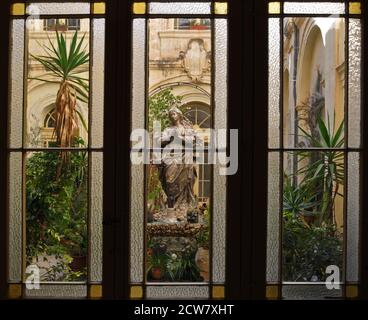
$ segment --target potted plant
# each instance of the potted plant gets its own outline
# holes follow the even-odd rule
[[[200,269],[197,264],[195,260],[196,250],[192,245],[188,244],[184,248],[181,252],[171,254],[168,262],[167,267],[168,275],[172,281],[187,281],[191,282],[208,281],[202,275]]]
[[[148,258],[148,266],[147,271],[150,276],[153,280],[161,280],[165,274],[168,257],[167,253],[154,253],[152,249],[149,249],[147,254]]]
[[[149,240],[148,242],[147,257],[147,275],[154,280],[161,280],[165,274],[168,260],[167,245],[163,242],[159,240],[155,241]]]

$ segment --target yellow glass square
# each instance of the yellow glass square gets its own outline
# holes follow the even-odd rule
[[[280,2],[269,2],[268,13],[271,14],[280,14],[281,12],[281,7]]]
[[[224,299],[225,297],[225,287],[223,286],[213,286],[212,289],[212,297],[215,299]]]
[[[357,298],[358,296],[358,286],[356,285],[347,285],[346,288],[346,297],[349,298]]]
[[[146,12],[146,3],[144,2],[134,2],[133,5],[133,13],[136,14],[145,14]]]
[[[89,297],[93,299],[98,299],[102,298],[102,285],[90,285],[89,290]]]
[[[131,286],[130,291],[130,298],[133,299],[139,299],[143,298],[143,290],[142,286]]]
[[[361,14],[361,3],[359,2],[349,2],[349,14]]]
[[[214,10],[215,14],[224,15],[228,13],[228,6],[227,2],[215,2],[214,5]]]
[[[95,2],[94,4],[93,2],[92,13],[95,14],[105,14],[106,12],[106,3],[104,2]]]
[[[11,299],[17,299],[22,297],[22,285],[20,284],[9,284],[8,289],[8,298]]]
[[[15,3],[11,5],[11,15],[16,16],[25,15],[25,3]]]
[[[266,286],[266,298],[269,299],[277,299],[278,297],[278,286],[274,285],[268,285],[270,286]]]

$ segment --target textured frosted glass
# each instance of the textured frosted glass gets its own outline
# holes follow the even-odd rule
[[[278,153],[269,153],[268,160],[268,204],[267,227],[267,265],[266,278],[268,283],[279,281],[279,267],[280,263],[279,259],[280,249],[280,179],[280,159]]]
[[[10,153],[9,160],[9,263],[8,278],[10,282],[17,282],[21,281],[22,267],[22,153]]]
[[[349,19],[349,67],[348,100],[349,127],[348,131],[349,147],[360,147],[361,141],[361,23],[359,19]]]
[[[131,202],[130,213],[130,280],[132,283],[137,282],[142,282],[144,274],[143,268],[144,236],[144,169],[143,165],[132,165],[131,170],[131,191],[130,198]],[[133,47],[132,54],[133,60],[132,65],[133,69],[132,90],[132,129],[141,128],[145,127],[145,49],[145,19],[135,19],[133,22]]]
[[[285,2],[284,7],[284,13],[307,14],[341,14],[345,13],[345,3],[332,3],[324,2],[320,3],[316,2],[309,3],[305,2],[298,3],[294,2]]]
[[[209,286],[181,286],[177,286],[147,286],[146,290],[146,294],[147,298],[162,299],[208,299],[209,297]]]
[[[319,284],[311,285],[288,285],[284,284],[282,288],[282,296],[284,299],[295,300],[305,300],[303,299],[312,300],[319,300],[333,298],[337,298],[342,297],[342,289],[333,289],[331,290],[327,289],[324,283]]]
[[[144,232],[144,183],[143,185],[144,177],[144,170],[143,165],[133,165],[131,169],[131,209],[130,224],[130,266],[131,267],[130,274],[130,279],[132,283],[143,282],[143,256],[144,248],[143,250]]]
[[[348,179],[347,216],[347,251],[346,280],[353,282],[359,280],[359,236],[360,232],[359,228],[360,212],[360,157],[359,153],[348,153]]]
[[[9,139],[9,146],[12,148],[22,148],[22,137],[23,115],[23,98],[24,76],[24,22],[23,18],[18,20],[12,20],[11,37],[10,45],[11,61],[9,88],[10,92],[9,95],[10,101],[9,108],[10,106],[9,115],[10,124]]]
[[[103,217],[103,154],[99,152],[92,152],[91,155],[90,184],[90,230],[89,234],[90,240],[90,250],[89,277],[91,282],[101,282],[102,280],[103,233],[103,227],[102,223]]]
[[[65,14],[69,15],[78,14],[90,14],[90,3],[80,3],[76,2],[72,3],[73,2],[59,3],[55,2],[53,3],[32,3],[27,6],[27,14],[35,15],[40,14],[44,15],[48,14],[53,15],[60,15]]]
[[[225,249],[226,243],[226,175],[219,175],[219,165],[214,165],[213,188],[213,209],[212,258],[212,268],[213,282],[218,283],[224,283],[226,270],[225,261],[226,253]],[[227,129],[227,20],[223,19],[216,19],[214,24],[215,28],[215,37],[214,42],[215,52],[215,88],[214,93],[215,97],[214,116],[214,127],[217,129]]]
[[[34,289],[30,290],[25,288],[25,297],[46,297],[51,298],[49,297],[66,298],[82,298],[87,297],[87,285],[83,284],[66,284],[68,285],[60,284],[55,285],[53,284],[41,284],[39,289]]]
[[[91,146],[94,148],[99,148],[103,146],[103,132],[104,110],[104,74],[105,52],[105,19],[93,19],[92,52],[92,80],[91,103]]]
[[[269,70],[268,87],[269,85],[268,94],[268,109],[269,114],[268,118],[269,124],[268,123],[269,147],[271,148],[275,148],[279,147],[280,139],[279,135],[280,117],[280,70],[280,19],[276,18],[270,18],[268,27],[269,33],[269,55],[268,60]]]
[[[211,4],[208,2],[197,3],[195,2],[170,3],[169,2],[163,3],[156,3],[154,2],[149,4],[149,13],[154,14],[211,14]]]

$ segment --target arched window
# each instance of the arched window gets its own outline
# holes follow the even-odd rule
[[[210,108],[209,106],[204,104],[197,103],[195,104],[189,104],[185,107],[187,107],[187,111],[185,112],[185,116],[198,128],[210,128],[211,126],[211,117]]]
[[[48,112],[45,118],[44,123],[44,127],[47,128],[54,128],[56,124],[56,119],[55,112],[54,110],[50,110],[52,111]]]
[[[51,147],[53,143],[55,140],[54,134],[54,130],[56,123],[55,109],[54,111],[53,107],[46,115],[43,120],[43,123],[41,129],[41,143],[43,147]]]
[[[211,114],[209,105],[198,103],[191,103],[183,107],[187,109],[185,116],[193,123],[194,127],[199,133],[203,139],[206,146],[208,143],[208,129],[211,128]],[[198,183],[194,186],[197,187],[199,201],[205,203],[209,202],[209,198],[211,193],[211,170],[210,165],[206,164],[201,164],[198,168]],[[208,155],[206,152],[204,155],[204,162],[207,163],[208,161]]]

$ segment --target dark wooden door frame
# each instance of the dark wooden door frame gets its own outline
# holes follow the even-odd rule
[[[368,5],[367,1],[362,1],[363,22],[362,25],[362,39],[363,43],[362,52],[362,70],[363,74],[362,93],[361,95],[362,99],[362,110],[363,114],[362,119],[362,123],[363,153],[361,166],[362,170],[362,180],[361,201],[362,205],[361,218],[361,244],[360,248],[361,266],[360,270],[361,274],[360,294],[360,298],[368,299],[368,195],[368,170],[367,166],[368,162],[368,129],[367,131],[368,123],[368,63],[367,59],[368,51],[368,43],[367,39],[368,29]]]
[[[9,44],[9,17],[10,13],[9,6],[9,1],[5,0],[0,2],[0,54],[0,299],[5,299],[7,292],[7,286],[2,284],[7,284],[7,236],[8,232],[7,227],[7,171],[7,147],[8,109],[7,105],[8,97],[8,76]]]
[[[254,41],[253,45],[254,59],[253,69],[254,93],[252,107],[254,111],[254,124],[252,140],[253,144],[252,153],[252,189],[253,193],[252,198],[252,247],[251,251],[252,267],[251,271],[252,279],[251,285],[252,291],[252,299],[265,299],[266,263],[267,229],[267,184],[268,168],[267,164],[268,128],[268,26],[268,1],[264,0],[260,1],[256,0],[254,10]]]
[[[113,0],[108,0],[106,8],[106,27],[105,50],[105,91],[104,134],[104,172],[103,185],[104,193],[103,208],[104,208],[103,227],[103,298],[108,299],[119,297],[117,290],[117,284],[123,281],[116,277],[122,273],[117,272],[120,266],[117,259],[118,252],[116,246],[117,242],[116,238],[119,233],[120,221],[116,214],[116,153],[117,125],[116,116],[117,110],[116,106],[119,98],[117,94],[120,83],[119,78],[119,72],[121,69],[121,59],[119,55],[121,52],[121,42],[117,41],[120,29],[119,22],[119,1]],[[122,132],[121,140],[125,137]],[[121,79],[126,78],[121,74]],[[120,285],[124,286],[124,282]]]
[[[240,0],[229,0],[229,107],[228,122],[229,128],[239,128],[239,170],[236,175],[228,177],[227,204],[228,217],[227,226],[227,248],[226,297],[230,299],[263,299],[265,295],[265,287],[267,220],[267,95],[268,55],[267,0],[244,1]],[[104,218],[103,289],[104,299],[123,299],[129,297],[129,169],[130,165],[129,148],[130,124],[131,36],[131,5],[133,1],[107,0],[106,24],[105,102],[104,151]],[[8,87],[10,3],[15,0],[0,0],[0,7],[0,98],[0,285],[0,298],[6,298],[7,268],[7,177]],[[368,150],[364,144],[362,168],[362,212],[361,273],[360,298],[368,298],[368,253],[368,219],[368,197],[364,196],[368,191],[368,170],[364,164],[368,162]],[[363,93],[368,93],[368,63],[363,59]],[[363,32],[368,29],[368,4],[362,0],[363,18]],[[362,93],[363,103],[363,125],[368,122],[368,100]],[[363,54],[368,52],[368,41],[363,41]],[[363,144],[368,140],[368,130],[363,130]]]

